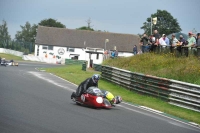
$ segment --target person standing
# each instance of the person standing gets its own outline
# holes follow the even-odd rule
[[[167,46],[169,46],[170,45],[169,40],[169,39],[166,35],[166,34],[161,35],[163,36],[163,40],[164,40]]]
[[[200,47],[199,49],[200,45],[200,33],[198,33],[197,36],[196,40],[196,44],[194,46],[193,50],[194,54],[195,54],[200,57]]]
[[[171,43],[171,47],[170,48],[171,52],[173,52],[173,50],[176,46],[178,42],[177,38],[176,38],[175,34],[172,34],[172,37],[170,43]]]
[[[149,52],[149,48],[148,43],[149,40],[146,34],[147,33],[144,33],[142,38],[141,39],[140,43],[141,47],[143,53],[148,52]]]
[[[182,50],[182,46],[184,46],[186,42],[187,41],[183,38],[183,34],[182,36],[181,34],[178,41],[177,50],[182,56],[181,48]]]
[[[115,51],[112,51],[111,54],[111,58],[115,58]]]
[[[118,50],[115,50],[115,57],[118,57]]]
[[[157,30],[154,30],[155,43],[155,45],[157,45],[158,47],[159,43],[160,35]]]
[[[155,41],[153,51],[155,52],[158,47],[160,47],[159,44],[160,35],[157,30],[154,30],[154,35],[153,36],[155,37]]]
[[[190,32],[188,34],[189,37],[187,41],[188,41],[188,45],[186,46],[191,47],[188,49],[192,49],[190,48],[196,44],[196,40],[193,36],[193,34],[194,33]]]
[[[197,36],[197,45],[195,46],[200,47],[200,33],[198,33]]]
[[[133,54],[136,55],[138,53],[137,48],[136,44],[135,46],[134,44],[133,50]]]

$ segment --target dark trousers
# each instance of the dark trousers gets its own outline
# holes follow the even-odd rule
[[[152,52],[156,52],[157,45],[153,44],[152,44],[150,48],[151,53]]]
[[[76,92],[76,96],[79,97],[80,97],[83,92],[83,86],[84,85],[80,84],[77,89]]]

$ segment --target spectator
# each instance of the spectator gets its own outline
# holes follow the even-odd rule
[[[142,50],[140,49],[137,54],[142,54]]]
[[[195,46],[195,48],[193,48],[193,52],[194,52],[194,54],[198,54],[199,55],[198,53],[200,52],[197,51],[197,47],[200,47],[200,33],[197,34],[196,44],[194,45]],[[198,53],[197,53],[198,52]]]
[[[197,34],[197,39],[196,46],[199,47],[200,47],[200,33]]]
[[[108,50],[105,50],[104,55],[104,59],[107,59],[108,57]]]
[[[194,44],[197,44],[198,35],[197,34],[193,34],[194,39],[195,37],[196,43]]]
[[[115,50],[115,57],[118,57],[118,50]]]
[[[169,38],[164,34],[162,35],[164,36],[163,39],[167,45],[168,47],[170,45],[169,40]]]
[[[194,37],[193,36],[192,32],[189,32],[188,35],[189,37],[187,41],[188,41],[188,47],[191,47],[188,49],[192,49],[190,48],[196,44],[196,41]]]
[[[155,45],[156,41],[155,35],[152,35],[150,42],[151,45],[150,50],[151,52],[155,52],[157,45]]]
[[[153,35],[150,35],[149,38],[149,43],[148,41],[149,49],[151,52],[152,50],[152,41]]]
[[[170,42],[171,46],[170,49],[172,53],[173,51],[173,50],[176,46],[178,42],[178,41],[175,36],[175,34],[172,34],[172,37]]]
[[[146,34],[144,33],[142,38],[141,39],[140,43],[143,54],[144,52],[148,52],[149,51],[148,40],[149,40]]]
[[[133,50],[133,54],[136,55],[137,53],[137,47],[138,46],[134,45]]]
[[[179,39],[180,45],[185,45],[186,43],[186,41],[183,37],[183,35],[180,35]]]
[[[112,51],[111,54],[111,58],[114,58],[115,56],[115,51]]]
[[[159,44],[164,46],[169,45],[169,40],[164,33],[161,38],[159,40]]]
[[[155,37],[155,41],[153,45],[152,46],[154,47],[152,48],[154,52],[155,52],[157,48],[159,45],[160,34],[159,34],[157,30],[154,30],[153,38],[154,37]]]
[[[183,34],[182,36],[181,34],[178,41],[177,50],[181,55],[182,53],[181,54],[182,45],[183,47],[186,43],[186,41],[183,37]]]
[[[160,35],[157,30],[154,30],[155,43],[156,46],[160,45],[159,44]]]
[[[200,47],[200,33],[198,33],[197,36],[197,40],[196,44],[197,48],[197,56],[200,57],[200,49],[197,47]]]
[[[111,56],[111,52],[112,52],[109,48],[108,55],[109,59]]]

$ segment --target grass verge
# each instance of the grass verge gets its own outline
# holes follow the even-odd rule
[[[121,58],[109,59],[103,62],[104,66],[105,65],[111,66],[127,70],[134,72],[161,77],[171,79],[187,82],[200,85],[200,61],[196,56],[182,57],[176,57],[173,53],[163,54],[146,53],[144,54],[134,56]]]
[[[166,102],[154,97],[143,95],[137,93],[132,91],[127,90],[124,88],[109,82],[105,80],[100,80],[99,83],[99,88],[107,90],[111,92],[115,95],[119,95],[122,96],[123,100],[127,102],[129,102],[140,105],[149,107],[163,112],[169,114],[194,122],[200,124],[200,113],[198,112],[186,109],[172,105],[171,105]],[[73,65],[69,66],[64,66],[57,68],[40,68],[54,74],[65,79],[78,85],[79,84],[84,80],[89,77],[90,77],[95,73],[101,74],[99,73],[101,72],[97,72],[90,70],[86,71],[82,71],[81,69],[81,65]]]
[[[23,61],[22,57],[16,56],[9,54],[0,53],[0,57],[3,58],[5,58],[7,60],[11,60],[11,59],[15,61]]]

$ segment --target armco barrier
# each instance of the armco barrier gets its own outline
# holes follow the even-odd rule
[[[102,65],[97,64],[93,64],[93,69],[96,71],[100,71],[101,73],[101,69]]]
[[[65,65],[79,64],[82,64],[86,61],[84,60],[77,60],[69,59],[65,59]]]
[[[185,108],[193,110],[200,112],[200,86],[183,82],[162,78],[157,77],[149,75],[139,74],[141,73],[136,73],[113,67],[107,66],[102,66],[101,69],[102,74],[102,78],[117,84],[126,88],[130,90],[136,91],[138,92],[147,94],[161,98],[171,104]]]
[[[170,95],[170,104],[176,105],[179,106],[190,109],[192,108],[193,110],[200,111],[200,86],[193,84],[182,82],[174,80],[170,80],[173,82],[171,83],[169,91],[172,92],[168,95]]]

